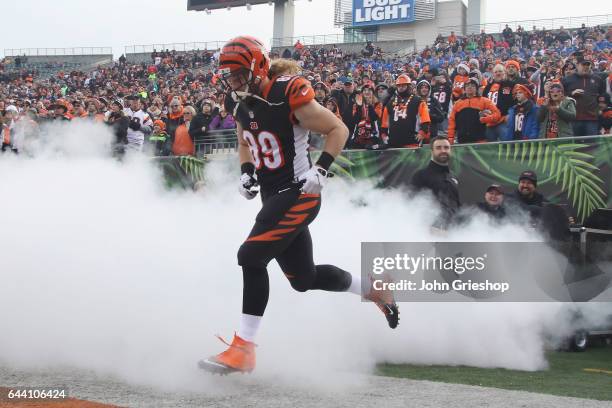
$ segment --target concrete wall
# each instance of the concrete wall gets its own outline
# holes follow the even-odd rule
[[[404,39],[398,39],[400,40],[384,41],[376,41],[375,45],[380,47],[386,53],[406,52],[407,49],[411,51],[415,49],[415,44],[414,40]],[[360,42],[358,43],[336,43],[335,45],[346,53],[360,53],[364,48],[366,42]],[[271,51],[277,52],[282,55],[283,52],[286,48],[293,52],[293,47],[273,47]],[[308,47],[321,48],[327,48],[331,47],[331,44],[316,44]]]
[[[112,54],[108,55],[69,55],[61,56],[63,55],[41,56],[27,56],[28,63],[45,63],[49,62],[56,63],[79,63],[83,65],[88,65],[103,64],[112,62],[113,58]],[[15,56],[10,58],[14,60]]]

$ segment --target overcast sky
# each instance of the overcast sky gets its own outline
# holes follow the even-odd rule
[[[4,54],[4,48],[112,46],[116,58],[123,52],[126,45],[181,42],[225,40],[237,34],[248,34],[256,36],[268,43],[272,35],[273,7],[266,4],[254,6],[250,12],[243,8],[216,10],[210,15],[200,12],[186,12],[187,0],[22,0],[12,1],[6,0],[3,9],[0,31],[2,46],[0,53]],[[560,17],[597,15],[612,13],[611,1],[600,0],[488,0],[485,22],[511,21]],[[296,0],[295,35],[308,35],[334,33],[340,32],[333,25],[333,0]]]

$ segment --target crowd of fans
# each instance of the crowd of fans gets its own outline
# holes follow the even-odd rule
[[[464,143],[610,134],[612,88],[610,71],[612,27],[583,27],[576,30],[518,29],[514,31],[508,27],[498,34],[459,35],[439,36],[433,45],[408,55],[387,54],[369,41],[360,52],[348,53],[336,46],[310,47],[297,42],[294,46],[272,52],[271,56],[277,67],[271,72],[303,74],[314,87],[317,101],[337,114],[351,131],[347,148],[381,149],[387,147],[419,146],[438,135],[444,135],[453,143]],[[115,63],[86,72],[58,72],[48,80],[37,77],[35,72],[19,71],[18,75],[7,75],[4,68],[17,63],[6,59],[0,63],[0,110],[2,122],[2,150],[19,152],[43,125],[50,122],[91,120],[109,125],[115,134],[115,151],[145,149],[156,155],[189,155],[195,153],[195,142],[214,129],[232,129],[236,125],[231,113],[224,110],[225,90],[215,74],[218,51],[154,51],[146,63],[132,63],[123,56]]]

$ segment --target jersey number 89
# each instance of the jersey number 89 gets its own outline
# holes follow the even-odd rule
[[[247,142],[254,160],[255,167],[259,170],[264,166],[270,170],[274,170],[280,167],[284,164],[284,158],[278,138],[272,133],[265,131],[260,132],[257,137],[247,130],[243,130],[243,137]]]

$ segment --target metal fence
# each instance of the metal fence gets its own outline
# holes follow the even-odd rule
[[[571,29],[579,28],[583,23],[587,27],[593,27],[599,25],[606,26],[612,24],[612,14],[606,15],[583,16],[575,17],[567,17],[544,19],[514,21],[489,23],[477,25],[471,25],[463,26],[459,25],[439,27],[438,31],[440,35],[447,36],[453,31],[457,34],[465,33],[470,34],[475,33],[479,33],[483,30],[487,33],[501,33],[507,24],[515,32],[519,25],[527,31],[531,31],[534,26],[538,29],[546,28],[548,30],[554,30],[562,28]]]
[[[377,41],[378,32],[364,33],[351,31],[349,32],[335,34],[315,35],[308,36],[288,37],[272,38],[271,42],[272,48],[281,47],[293,47],[298,41],[302,44],[307,46],[316,45],[354,43],[364,43],[367,41]]]
[[[30,56],[70,56],[93,55],[112,55],[112,47],[71,47],[69,48],[31,48],[9,49],[4,49],[4,55],[8,57],[23,56],[23,55]]]
[[[184,52],[198,50],[216,50],[222,48],[226,41],[211,41],[207,42],[195,42],[173,43],[159,44],[135,45],[125,46],[125,54],[132,54],[151,53],[154,51],[163,51],[167,50],[180,52]]]
[[[221,130],[211,131],[203,137],[195,139],[196,156],[201,157],[207,155],[229,154],[237,151],[237,136],[235,128],[234,129]],[[530,140],[523,140],[503,141],[487,142],[488,145],[511,144],[521,144],[527,142],[544,142],[548,139],[534,139]],[[320,135],[315,135],[311,134],[311,148],[315,150],[321,150],[324,142],[320,139]],[[555,140],[565,140],[579,143],[593,138],[595,136],[576,136],[574,137],[559,138]],[[419,147],[412,147],[408,148],[389,148],[386,150],[413,150],[421,148]],[[457,144],[457,146],[482,146],[482,143],[465,143],[463,144]],[[366,149],[352,149],[349,151],[366,151]]]
[[[232,153],[237,151],[237,134],[235,129],[228,129],[226,130],[213,130],[203,137],[194,139],[194,141],[197,157],[201,157],[207,155],[225,154]]]

